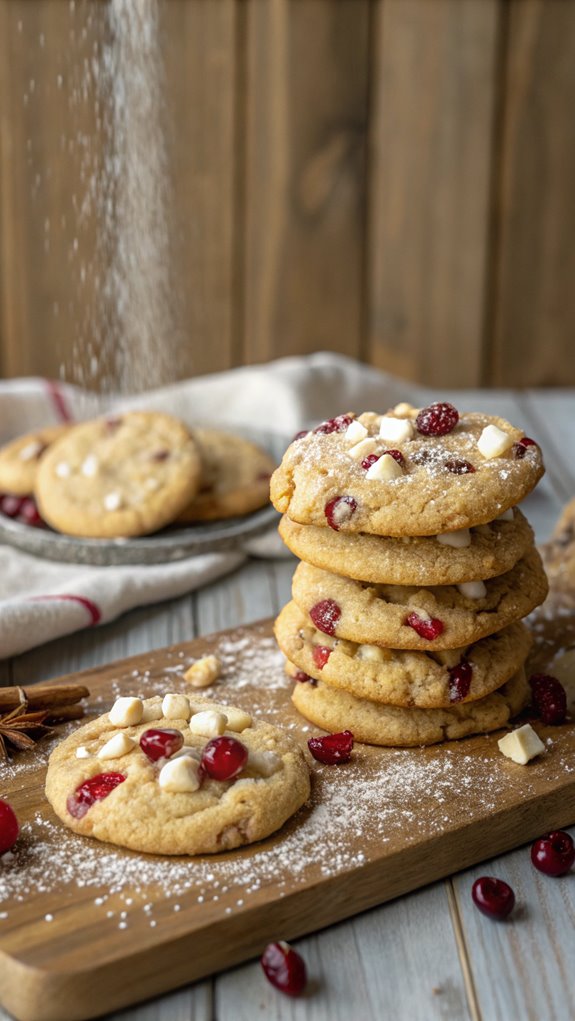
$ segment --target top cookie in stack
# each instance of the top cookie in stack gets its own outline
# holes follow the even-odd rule
[[[287,545],[303,560],[294,575],[293,599],[276,621],[276,635],[297,679],[312,679],[312,685],[297,684],[293,700],[305,716],[328,729],[340,729],[355,720],[357,738],[383,744],[425,743],[500,726],[525,702],[526,686],[522,670],[531,640],[520,620],[546,598],[547,582],[528,522],[514,506],[533,489],[544,470],[539,446],[503,419],[473,413],[460,415],[452,405],[441,402],[419,411],[404,403],[385,414],[341,415],[296,438],[271,480],[272,502],[284,515],[279,531]]]

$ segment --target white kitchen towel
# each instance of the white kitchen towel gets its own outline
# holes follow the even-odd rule
[[[0,381],[0,444],[41,425],[85,419],[104,412],[133,408],[162,410],[177,415],[190,425],[206,423],[224,428],[267,432],[288,438],[305,426],[348,410],[385,409],[401,400],[422,401],[426,392],[348,358],[328,353],[317,353],[183,381],[165,388],[130,397],[99,397],[74,387],[37,378]],[[175,597],[197,588],[238,567],[248,555],[277,556],[283,552],[278,537],[274,533],[249,541],[242,551],[198,555],[173,563],[136,567],[93,567],[56,563],[23,553],[7,545],[0,545],[0,658],[5,658],[83,628],[109,622],[131,608]]]

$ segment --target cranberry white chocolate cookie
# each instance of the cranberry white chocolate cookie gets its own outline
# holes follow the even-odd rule
[[[171,855],[190,855],[218,852],[252,843],[276,831],[308,798],[310,791],[309,771],[302,750],[291,736],[235,707],[177,693],[146,699],[119,697],[110,712],[80,728],[61,743],[51,755],[46,780],[46,795],[60,819],[75,832],[138,851]]]
[[[406,709],[358,698],[346,691],[333,689],[321,680],[313,683],[299,681],[294,688],[291,701],[306,719],[325,730],[336,733],[346,728],[351,730],[356,740],[375,745],[402,747],[428,745],[492,731],[505,726],[529,701],[529,691],[522,668],[498,690],[477,701],[454,704],[446,709]],[[292,675],[299,673],[293,666],[288,670]]]
[[[0,492],[20,496],[28,496],[33,493],[38,469],[41,459],[52,444],[69,430],[69,425],[55,425],[36,430],[21,436],[7,444],[0,449]]]
[[[184,509],[177,519],[181,522],[190,522],[222,519],[249,513],[269,503],[269,481],[276,464],[268,453],[255,444],[241,436],[207,428],[194,428],[193,435],[199,450],[201,461],[201,481],[199,490],[191,504]]]
[[[521,501],[534,487],[544,471],[539,445],[503,419],[478,413],[460,413],[449,403],[437,403],[419,411],[404,404],[384,415],[368,412],[356,417],[352,414],[342,414],[293,441],[271,479],[271,498],[275,507],[294,521],[349,532],[360,532],[391,536],[426,536],[463,529],[489,522]]]
[[[198,488],[200,476],[200,459],[195,442],[184,425],[170,416],[156,412],[130,412],[121,415],[96,420],[73,427],[58,441],[52,445],[42,459],[37,477],[35,493],[41,515],[55,529],[73,535],[88,537],[126,537],[149,534],[170,523],[193,498]]]
[[[553,589],[575,598],[575,497],[565,505],[556,524],[550,541],[543,546],[542,551],[545,565]]]
[[[548,589],[547,579],[538,552],[533,547],[509,572],[492,579],[465,582],[457,586],[444,585],[428,586],[373,585],[337,575],[301,562],[294,574],[292,589],[293,599],[308,618],[307,622],[326,634],[360,643],[367,643],[399,649],[444,649],[461,647],[477,641],[523,618],[545,599]]]
[[[533,532],[525,517],[517,507],[495,521],[468,529],[433,536],[403,537],[388,537],[337,531],[329,528],[293,523],[285,514],[280,521],[279,532],[284,542],[295,555],[310,564],[361,581],[399,585],[449,585],[491,578],[509,571],[533,544]]]
[[[406,708],[447,708],[458,702],[470,702],[482,698],[503,685],[523,665],[531,644],[530,634],[522,623],[515,623],[497,633],[465,647],[425,652],[418,650],[396,650],[370,644],[360,644],[333,637],[310,626],[310,620],[293,601],[283,608],[275,622],[275,634],[279,647],[289,661],[306,674],[335,688],[345,690],[358,697]]]

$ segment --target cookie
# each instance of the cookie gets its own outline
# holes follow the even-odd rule
[[[298,523],[332,527],[336,531],[395,536],[428,536],[487,523],[521,501],[533,488],[544,472],[540,447],[503,419],[478,413],[458,414],[451,405],[439,404],[419,412],[405,404],[384,416],[369,412],[356,417],[348,413],[323,424],[292,442],[271,479],[271,496],[274,507]],[[428,434],[430,429],[443,430],[441,435]]]
[[[293,601],[280,612],[275,624],[275,633],[278,644],[285,657],[306,674],[318,680],[323,680],[331,687],[344,690],[358,697],[397,706],[427,708],[448,708],[457,702],[472,701],[482,698],[503,685],[524,663],[532,642],[529,633],[522,623],[516,623],[497,633],[463,648],[429,652],[390,649],[336,639],[310,626],[309,621]]]
[[[18,496],[28,496],[33,493],[35,482],[40,461],[46,452],[49,446],[68,431],[70,427],[66,425],[57,425],[35,430],[19,437],[4,446],[0,450],[0,492]]]
[[[222,519],[247,514],[269,503],[269,481],[276,464],[270,455],[258,446],[241,436],[207,428],[194,428],[193,436],[199,450],[202,465],[200,488],[193,501],[179,514],[178,521],[185,523]]]
[[[571,594],[575,597],[575,498],[565,505],[553,531],[550,541],[542,547],[543,560],[548,574],[552,589]]]
[[[237,709],[201,698],[188,699],[181,694],[160,698],[119,700],[110,712],[81,727],[57,746],[50,758],[46,780],[46,795],[59,818],[75,832],[137,851],[170,855],[191,855],[224,851],[257,841],[276,831],[307,800],[310,790],[309,772],[301,749],[290,735]],[[223,737],[236,739],[247,751],[247,763],[232,779],[214,779],[197,767],[210,738],[225,727]],[[139,743],[143,733],[158,729],[168,736],[148,741],[149,752],[145,753]],[[164,751],[174,753],[169,757],[156,757]],[[118,757],[105,757],[118,750]],[[133,722],[143,716],[148,722]]]
[[[192,499],[198,487],[200,475],[200,459],[195,442],[183,424],[168,415],[155,412],[130,412],[113,418],[99,419],[73,427],[46,452],[41,461],[36,482],[35,494],[41,515],[54,529],[73,535],[87,537],[127,537],[149,534],[170,523]]]
[[[533,547],[508,573],[485,581],[474,581],[455,586],[422,587],[372,584],[355,581],[301,562],[293,576],[292,597],[307,618],[307,622],[330,635],[364,644],[373,644],[398,649],[450,649],[469,645],[524,617],[545,599],[548,589],[547,579],[538,552]]]
[[[473,580],[484,580],[509,571],[533,544],[533,532],[527,520],[518,508],[513,508],[510,520],[498,520],[470,529],[467,534],[462,532],[439,539],[435,536],[394,538],[357,533],[345,533],[328,528],[294,523],[285,514],[279,522],[279,532],[284,542],[297,557],[320,568],[362,581],[398,585],[420,585],[457,584]]]
[[[325,730],[336,733],[346,729],[351,730],[356,740],[370,744],[395,747],[422,746],[489,732],[504,727],[529,701],[529,690],[522,668],[498,690],[477,701],[464,703],[443,709],[404,709],[358,698],[345,691],[333,689],[320,680],[314,685],[297,682],[292,695],[292,700],[297,709],[306,719]]]

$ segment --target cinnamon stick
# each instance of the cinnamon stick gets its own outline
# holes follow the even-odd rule
[[[55,707],[73,705],[89,695],[89,691],[86,687],[79,685],[61,685],[40,684],[26,687],[16,686],[0,688],[0,713],[12,709],[25,702],[31,710],[40,709],[51,709]]]
[[[71,704],[58,707],[49,710],[48,715],[45,722],[49,724],[54,723],[58,723],[82,718],[84,715],[84,706],[77,704]]]

